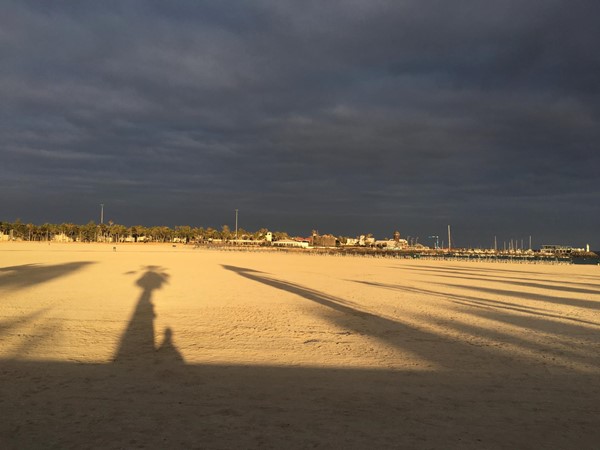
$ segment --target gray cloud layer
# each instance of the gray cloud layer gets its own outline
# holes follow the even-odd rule
[[[97,219],[98,203],[106,203],[107,216],[120,223],[219,225],[232,222],[233,209],[240,208],[245,228],[265,226],[307,235],[311,228],[351,235],[364,231],[389,236],[395,228],[412,235],[440,234],[452,223],[463,245],[489,244],[493,236],[524,237],[600,245],[597,233],[600,218],[598,173],[600,133],[600,55],[594,44],[600,41],[596,1],[485,1],[231,2],[5,2],[0,21],[0,157],[0,192],[3,220],[61,221]]]

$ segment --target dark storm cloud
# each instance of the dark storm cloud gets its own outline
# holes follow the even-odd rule
[[[231,221],[231,210],[241,208],[247,229],[264,225],[304,234],[313,227],[342,234],[370,231],[389,235],[395,227],[422,235],[441,233],[448,222],[464,232],[464,238],[488,239],[490,234],[538,233],[545,239],[597,241],[598,205],[599,82],[600,58],[593,44],[600,41],[594,1],[447,2],[443,1],[367,2],[179,2],[8,2],[0,19],[1,156],[0,181],[4,220],[85,221],[96,216],[96,204],[104,202],[116,221],[127,223],[185,223],[216,226]]]

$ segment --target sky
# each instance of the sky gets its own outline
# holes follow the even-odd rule
[[[460,246],[488,246],[512,239],[551,244],[600,247],[600,33],[598,0],[447,1],[443,0],[265,1],[0,1],[0,220],[51,223],[100,221],[100,204],[104,204],[104,219],[127,225],[235,226],[235,209],[239,210],[239,226],[253,231],[262,227],[307,236],[312,230],[346,236],[373,233],[377,238],[392,237],[394,230],[430,245],[437,234],[442,242],[450,224],[454,243]]]

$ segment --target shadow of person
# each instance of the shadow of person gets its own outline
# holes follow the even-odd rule
[[[167,327],[164,332],[163,341],[157,351],[158,362],[175,363],[184,363],[183,357],[174,344],[172,337],[173,333],[171,328]]]
[[[126,329],[121,339],[114,358],[114,362],[138,363],[142,362],[146,363],[155,357],[156,348],[154,342],[154,320],[156,316],[152,299],[152,295],[154,291],[162,288],[168,281],[169,276],[160,266],[147,266],[140,278],[136,281],[136,285],[142,288],[142,292]],[[171,338],[172,331],[167,340],[173,348]]]

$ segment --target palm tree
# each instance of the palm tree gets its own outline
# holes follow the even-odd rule
[[[266,228],[262,228],[252,234],[254,235],[252,236],[254,240],[259,240],[264,239],[268,232],[268,229]]]
[[[273,233],[273,239],[276,240],[280,240],[289,239],[289,236],[287,232],[281,231],[277,231]]]
[[[91,221],[86,224],[80,227],[80,234],[82,242],[91,242],[96,241],[97,237],[97,224],[93,221]]]
[[[240,227],[238,228],[238,232],[237,234],[239,239],[247,239],[252,236],[251,235],[249,232],[244,229]]]
[[[232,235],[232,233],[228,225],[223,225],[222,227],[221,234],[221,239],[225,240],[226,241],[231,239]]]
[[[74,241],[77,240],[77,235],[78,237],[79,233],[80,226],[72,223],[64,223],[59,226],[60,231],[68,238]]]
[[[205,237],[210,240],[219,238],[219,232],[213,228],[212,227],[208,227],[205,232]]]
[[[11,229],[13,232],[13,238],[16,239],[24,239],[27,235],[27,225],[23,224],[19,218],[18,217],[12,225],[11,223]]]
[[[35,235],[37,230],[37,228],[34,224],[30,223],[29,222],[26,226],[27,234],[27,240],[29,241],[33,241],[31,240],[35,239]]]
[[[192,231],[194,238],[196,242],[200,242],[205,240],[206,230],[205,231],[203,227],[194,227]]]
[[[138,226],[132,226],[130,229],[130,233],[133,238],[134,238],[134,242],[136,242],[140,241],[140,238],[144,237],[142,241],[147,239],[149,234],[148,229],[145,227],[141,225],[136,225]]]
[[[47,241],[53,240],[52,239],[56,233],[57,226],[49,223],[45,223],[39,227],[39,233],[40,240],[43,239]]]
[[[122,242],[126,236],[127,234],[127,229],[128,228],[123,225],[117,224],[112,225],[112,230],[113,236],[116,236],[116,242]]]
[[[187,225],[183,225],[185,226],[176,226],[174,235],[182,241],[186,242],[187,243],[192,239],[193,235],[193,231],[191,227]]]

